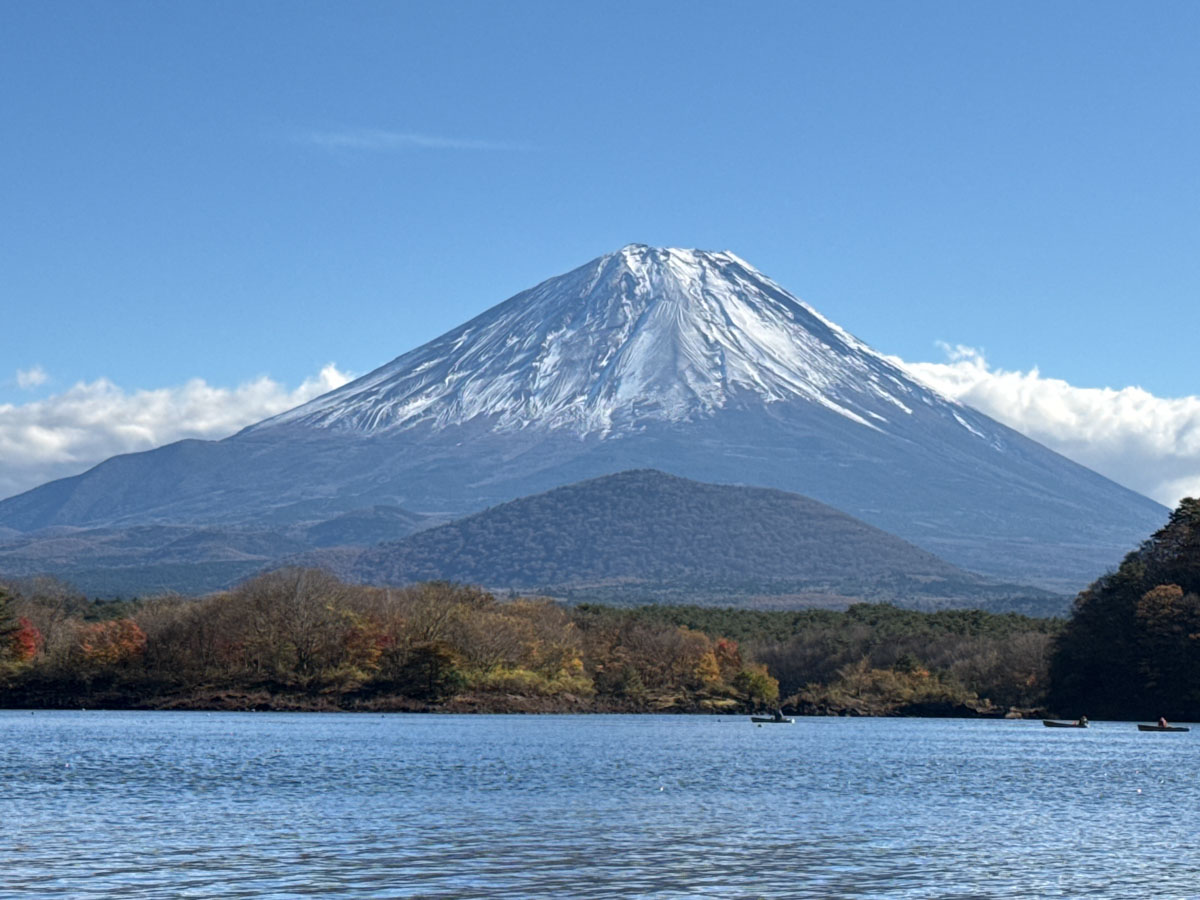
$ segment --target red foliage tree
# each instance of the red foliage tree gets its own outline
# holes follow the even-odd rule
[[[41,632],[32,624],[28,618],[20,617],[17,621],[18,627],[12,637],[13,654],[17,662],[26,662],[32,659],[40,650],[44,642]]]

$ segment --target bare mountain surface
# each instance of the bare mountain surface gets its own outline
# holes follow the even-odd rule
[[[52,575],[69,582],[86,593],[96,595],[145,595],[164,592],[201,593],[226,588],[280,560],[314,547],[350,545],[360,547],[398,538],[435,522],[394,506],[352,511],[309,527],[260,528],[224,525],[157,525],[87,528],[53,527],[33,534],[13,534],[0,539],[0,572],[9,577]]]
[[[0,502],[0,526],[29,531],[55,525],[90,526],[196,523],[309,527],[354,509],[396,505],[445,520],[557,486],[634,468],[654,468],[702,481],[772,487],[807,495],[914,543],[958,565],[1004,579],[1071,591],[1087,583],[1165,521],[1167,509],[1068,460],[980,413],[931,390],[731,253],[629,246],[536,286],[333,392],[219,442],[184,441],[145,453],[116,457],[84,473]]]
[[[343,546],[367,546],[399,537],[441,523],[437,520],[393,506],[377,505],[369,508],[354,510],[315,524],[305,529],[303,536],[307,543],[316,547]]]

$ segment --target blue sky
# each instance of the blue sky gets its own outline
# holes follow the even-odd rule
[[[945,361],[939,341],[985,352],[987,372],[1036,373],[1080,389],[1141,387],[1154,398],[1191,398],[1197,391],[1190,337],[1200,332],[1200,5],[1193,3],[501,3],[60,3],[0,4],[0,178],[0,403],[19,411],[104,379],[126,392],[175,388],[195,379],[228,391],[265,377],[287,394],[332,362],[343,372],[364,373],[524,288],[629,242],[732,250],[880,350],[918,363]]]

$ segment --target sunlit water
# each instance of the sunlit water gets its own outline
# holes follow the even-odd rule
[[[1098,723],[1086,731],[1044,729],[1040,723],[966,720],[800,719],[793,725],[753,727],[745,718],[688,716],[461,716],[220,713],[25,712],[0,712],[0,897],[378,897],[382,898],[681,897],[1200,897],[1200,734],[1139,734],[1130,724]]]

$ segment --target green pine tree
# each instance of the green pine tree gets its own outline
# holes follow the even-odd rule
[[[11,594],[4,587],[0,586],[0,658],[11,652],[10,648],[14,637],[20,626],[15,612],[13,598]]]

